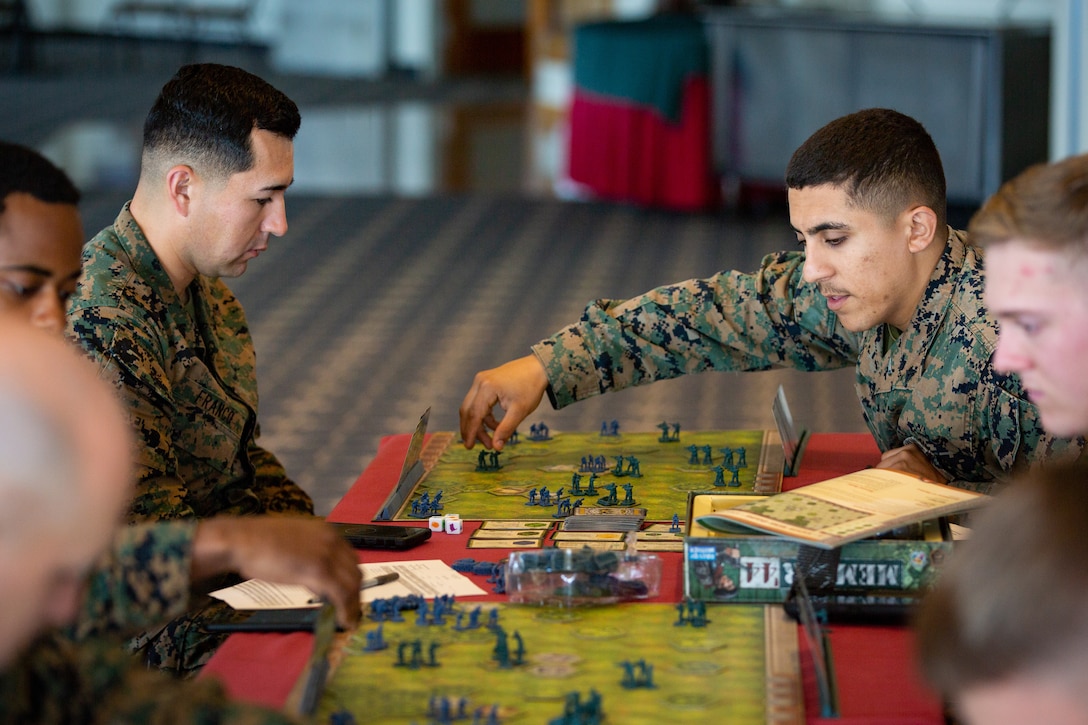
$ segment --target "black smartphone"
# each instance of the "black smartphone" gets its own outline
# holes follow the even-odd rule
[[[896,626],[909,624],[915,609],[921,598],[921,592],[905,591],[900,595],[856,593],[852,594],[842,593],[827,595],[813,595],[810,597],[814,611],[825,613],[828,623],[888,625]],[[792,589],[784,603],[785,612],[793,619],[800,621],[799,604]]]
[[[431,538],[431,530],[425,527],[394,525],[382,525],[335,523],[329,522],[331,526],[335,527],[342,537],[348,541],[355,548],[364,549],[407,550],[419,545]]]
[[[207,632],[285,632],[306,631],[313,633],[321,607],[312,608],[259,610],[247,617],[228,621],[209,622],[203,626]]]

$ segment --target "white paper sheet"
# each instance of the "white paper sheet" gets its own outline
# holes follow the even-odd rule
[[[358,565],[365,579],[395,572],[400,575],[397,581],[361,590],[360,597],[363,604],[377,599],[418,595],[428,599],[444,595],[453,595],[458,597],[483,595],[487,593],[469,579],[439,559],[385,562],[370,562]],[[278,584],[256,579],[252,579],[230,587],[211,592],[212,596],[225,602],[234,609],[247,610],[302,608],[319,606],[312,602],[316,595],[305,586]]]

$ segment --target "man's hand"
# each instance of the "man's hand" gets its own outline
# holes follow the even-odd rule
[[[904,446],[886,451],[882,454],[881,459],[876,468],[892,469],[910,473],[930,482],[947,483],[947,479],[932,466],[923,452],[915,444],[911,443]]]
[[[280,516],[221,517],[202,520],[198,525],[194,539],[191,578],[195,581],[228,572],[234,572],[247,579],[255,578],[278,583],[303,585],[333,604],[336,610],[338,623],[345,628],[354,628],[360,620],[360,592],[361,576],[356,553],[331,526],[316,518]]]
[[[460,430],[464,446],[471,449],[478,440],[487,448],[502,449],[517,427],[540,403],[548,384],[544,367],[533,354],[509,362],[499,367],[477,373],[470,389],[460,406]],[[493,408],[497,403],[505,411],[502,420],[495,419]]]

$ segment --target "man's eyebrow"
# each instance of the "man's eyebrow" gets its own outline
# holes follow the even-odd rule
[[[260,188],[261,191],[284,191],[293,184],[294,180],[293,178],[286,184],[272,185]]]
[[[47,277],[51,276],[52,273],[48,270],[31,264],[24,264],[22,265],[12,265],[0,267],[0,271],[5,271],[24,272]]]
[[[829,222],[831,221],[818,224],[803,232],[795,227],[794,226],[794,231],[798,233],[803,233],[809,235],[814,235],[822,232],[831,230],[836,231],[840,231],[849,229],[849,225],[843,222]]]

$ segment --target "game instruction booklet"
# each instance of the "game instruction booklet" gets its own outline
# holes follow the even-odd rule
[[[823,548],[831,549],[905,525],[967,511],[984,505],[991,497],[980,493],[925,481],[905,472],[883,469],[866,469],[730,508],[701,516],[696,521],[707,529],[729,534],[767,533]]]

